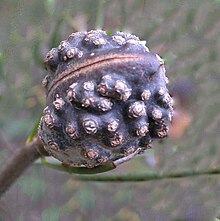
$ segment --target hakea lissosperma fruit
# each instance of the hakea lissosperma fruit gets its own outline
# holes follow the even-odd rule
[[[79,32],[71,34],[67,40],[61,42],[59,46],[48,52],[45,59],[45,64],[48,74],[41,83],[45,89],[47,98],[47,106],[44,110],[44,113],[39,126],[39,136],[42,141],[47,152],[67,165],[74,166],[79,166],[92,167],[109,162],[113,162],[121,159],[125,161],[136,153],[141,153],[149,147],[153,139],[161,139],[167,136],[169,124],[173,115],[172,100],[166,87],[168,80],[165,74],[164,62],[158,55],[153,53],[145,46],[145,42],[133,35],[121,32],[117,32],[109,35],[99,29],[87,32]]]

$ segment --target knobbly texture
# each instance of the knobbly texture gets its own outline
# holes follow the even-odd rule
[[[108,35],[104,31],[98,30],[97,31],[81,32],[74,33],[69,36],[67,40],[61,42],[57,48],[53,48],[47,55],[45,59],[45,63],[48,74],[41,83],[45,89],[47,97],[47,106],[44,110],[44,114],[39,127],[39,135],[47,151],[53,156],[67,165],[93,167],[108,161],[113,161],[129,155],[139,148],[141,153],[148,148],[153,139],[161,139],[167,136],[168,126],[173,114],[172,104],[172,100],[166,87],[168,80],[165,74],[164,62],[159,56],[151,52],[145,45],[145,41],[141,41],[134,35],[118,32]]]

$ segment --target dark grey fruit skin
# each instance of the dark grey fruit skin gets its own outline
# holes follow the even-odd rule
[[[61,42],[57,48],[53,48],[47,55],[45,59],[45,64],[48,74],[41,83],[45,89],[47,98],[47,106],[44,110],[44,113],[39,126],[39,136],[43,143],[46,151],[51,155],[58,159],[67,165],[92,167],[122,158],[128,156],[133,153],[139,148],[142,152],[148,148],[153,139],[161,139],[167,136],[168,127],[173,115],[172,100],[166,87],[168,81],[165,75],[165,70],[163,60],[157,55],[149,51],[144,42],[134,35],[118,32],[108,35],[104,31],[98,30],[93,31],[72,33],[67,40]]]

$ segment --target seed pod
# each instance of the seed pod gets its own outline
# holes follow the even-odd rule
[[[169,123],[173,115],[172,100],[166,87],[167,81],[163,60],[157,55],[153,53],[145,46],[145,42],[133,35],[121,32],[117,32],[109,35],[105,32],[100,30],[94,30],[87,32],[79,32],[71,34],[67,40],[62,41],[58,47],[51,50],[47,55],[45,59],[45,64],[48,74],[41,83],[45,89],[47,100],[47,107],[41,120],[39,128],[39,135],[44,145],[46,151],[64,163],[71,166],[85,166],[90,168],[107,162],[116,160],[131,156],[137,150],[141,152],[148,148],[153,139],[161,139],[167,136]]]

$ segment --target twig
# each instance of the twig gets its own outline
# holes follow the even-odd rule
[[[87,176],[89,175],[83,176],[74,176],[75,179],[82,181],[89,181],[108,182],[134,182],[147,181],[156,180],[169,179],[173,179],[199,176],[210,175],[220,175],[220,168],[216,169],[211,169],[204,171],[183,171],[174,173],[162,174],[152,173],[132,174],[125,174],[119,175],[121,174],[115,175],[99,175]]]
[[[17,151],[8,162],[9,163],[5,164],[0,173],[0,197],[6,192],[17,179],[34,161],[42,156],[48,156],[48,153],[44,149],[42,144],[38,137],[34,137],[31,143],[27,144],[22,148]],[[133,174],[104,175],[74,175],[74,178],[83,181],[113,182],[133,182],[146,181],[168,179],[173,179],[199,176],[210,175],[220,175],[220,168],[215,169],[211,169],[198,171],[186,171],[176,172],[164,174],[151,173]],[[45,162],[41,164],[51,168],[62,171],[72,173],[87,174],[91,174],[105,172],[114,169],[117,165],[111,163],[95,168],[91,169],[85,168],[76,168],[66,167],[61,165],[57,165]],[[130,159],[126,158],[125,162]]]
[[[32,142],[19,149],[8,161],[3,167],[0,172],[0,197],[6,192],[22,173],[37,159],[43,155],[47,155],[47,154],[44,150],[40,140],[36,136],[32,141]]]

